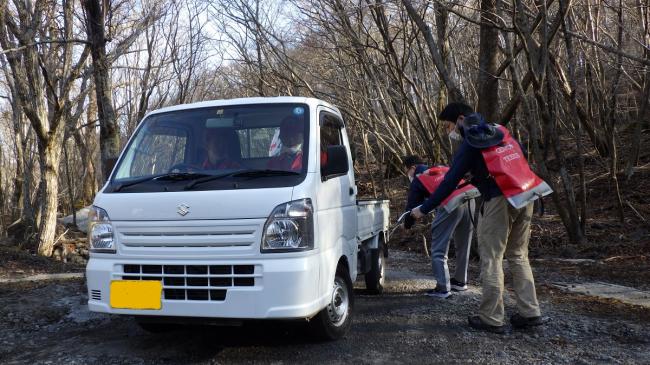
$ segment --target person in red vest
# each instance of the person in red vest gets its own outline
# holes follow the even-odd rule
[[[520,145],[504,127],[487,122],[480,114],[475,113],[465,117],[458,129],[464,139],[443,181],[422,205],[412,210],[411,215],[415,218],[422,217],[440,205],[454,190],[465,174],[472,173],[471,181],[479,190],[483,199],[477,230],[479,254],[481,258],[482,298],[478,314],[468,318],[469,325],[473,328],[498,333],[505,333],[503,296],[504,288],[503,257],[507,258],[512,275],[518,312],[509,319],[514,328],[522,328],[544,324],[537,298],[533,276],[528,257],[528,247],[534,200],[552,192],[549,186],[532,172]],[[447,106],[440,115],[449,117],[448,109],[454,109],[454,103]]]
[[[302,150],[304,130],[304,122],[294,116],[288,116],[283,119],[281,123],[279,136],[282,146],[279,154],[271,158],[266,166],[270,169],[299,172],[302,168],[303,155]]]
[[[467,275],[473,228],[471,222],[474,209],[474,197],[479,195],[477,189],[470,185],[466,185],[454,192],[437,210],[432,226],[431,256],[433,273],[436,280],[436,288],[427,291],[424,295],[440,298],[446,298],[450,296],[452,291],[462,291],[467,290]],[[448,167],[444,166],[436,166],[429,168],[423,164],[420,158],[416,156],[406,156],[403,160],[410,182],[407,204],[405,210],[410,210],[419,205],[433,192],[443,179]],[[447,262],[448,249],[452,235],[454,239],[456,262],[454,277],[450,278]],[[411,216],[407,216],[404,223],[404,228],[408,229],[416,222]]]

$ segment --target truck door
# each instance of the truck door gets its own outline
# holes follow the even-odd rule
[[[327,146],[338,145],[345,146],[348,151],[348,158],[349,172],[340,176],[332,177],[326,180],[321,179],[321,186],[318,190],[319,227],[330,237],[320,242],[339,246],[342,251],[334,250],[347,256],[351,274],[356,276],[356,232],[357,228],[356,203],[356,191],[352,171],[352,162],[344,123],[338,115],[323,108],[319,112],[319,172],[323,165],[327,163]]]

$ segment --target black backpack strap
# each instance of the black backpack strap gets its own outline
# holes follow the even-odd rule
[[[544,200],[542,196],[540,196],[537,200],[539,203],[538,208],[538,212],[540,216],[543,216],[545,212]]]
[[[473,226],[475,231],[477,231],[478,227],[477,227],[480,214],[476,214],[483,209],[483,201],[484,200],[479,197],[478,198],[470,199],[467,200],[467,206],[468,212],[472,226]],[[474,200],[476,204],[476,200],[480,200],[479,206],[477,210],[475,205],[475,208],[474,213],[471,209],[471,205],[470,200]]]

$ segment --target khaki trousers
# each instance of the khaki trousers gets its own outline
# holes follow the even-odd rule
[[[504,284],[503,261],[504,255],[508,262],[513,278],[513,283],[517,306],[519,314],[525,317],[541,316],[535,289],[534,280],[528,257],[528,248],[530,233],[530,224],[533,211],[533,202],[520,209],[513,208],[502,195],[491,199],[484,203],[478,225],[478,247],[481,260],[481,276],[483,295],[479,310],[479,316],[484,323],[495,326],[500,326],[504,324],[504,304],[503,300]]]

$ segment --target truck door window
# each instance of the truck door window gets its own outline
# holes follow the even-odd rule
[[[342,140],[340,124],[342,124],[335,116],[323,113],[321,116],[320,137],[320,155],[321,167],[327,164],[327,147],[337,145],[343,145]]]

